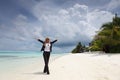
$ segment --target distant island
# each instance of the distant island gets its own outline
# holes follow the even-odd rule
[[[115,14],[115,18],[114,16],[112,22],[108,22],[102,25],[100,29],[96,35],[95,35],[93,39],[89,45],[89,47],[84,47],[86,46],[81,45],[81,42],[78,43],[76,47],[72,50],[72,53],[78,53],[90,50],[91,51],[103,51],[107,53],[120,53],[120,17],[117,16],[117,14]]]

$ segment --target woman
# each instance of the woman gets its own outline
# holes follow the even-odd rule
[[[41,49],[42,52],[43,50],[44,63],[45,61],[44,71],[42,72],[46,73],[47,71],[47,74],[51,74],[49,72],[48,61],[49,63],[50,52],[52,52],[52,44],[56,42],[58,40],[55,40],[51,42],[50,43],[50,39],[48,38],[46,38],[45,41],[43,41],[39,39],[37,40],[40,41],[43,45]]]

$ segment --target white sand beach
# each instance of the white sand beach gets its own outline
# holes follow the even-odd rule
[[[120,54],[93,54],[83,53],[80,53],[76,54],[69,54],[58,58],[53,61],[50,61],[49,65],[50,71],[50,75],[44,74],[42,73],[43,69],[43,67],[44,63],[37,59],[36,58],[36,63],[30,64],[26,66],[23,65],[22,67],[13,71],[5,73],[0,74],[0,80],[120,80]],[[52,59],[52,56],[51,57]]]

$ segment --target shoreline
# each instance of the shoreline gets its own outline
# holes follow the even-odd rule
[[[4,54],[0,54],[4,56],[2,59],[1,57],[1,59],[0,62],[1,60],[0,65],[0,77],[2,73],[3,76],[3,74],[14,73],[21,71],[19,70],[24,70],[25,67],[27,71],[27,67],[28,69],[29,67],[37,64],[38,65],[41,67],[45,66],[44,65],[44,60],[43,59],[42,52],[39,56],[39,54],[35,55],[37,54],[33,55],[35,54],[30,55],[32,54],[26,54],[28,55],[24,54],[26,55],[22,54],[23,55],[18,54],[14,55],[15,54],[5,54],[5,57],[4,55]],[[50,59],[50,64],[52,62],[56,59],[62,56],[67,55],[65,54],[51,54]]]
[[[120,64],[120,54],[115,54],[110,55],[104,54],[105,55],[99,54],[92,54],[86,53],[74,54],[68,53],[67,55],[61,56],[53,59],[53,62],[51,58],[50,60],[49,65],[50,71],[50,75],[44,74],[43,73],[43,69],[44,65],[43,61],[39,60],[36,60],[36,63],[28,65],[29,66],[24,66],[20,69],[15,71],[16,72],[11,73],[7,73],[2,75],[1,78],[3,80],[81,80],[79,79],[84,80],[120,80],[119,73],[120,75],[120,68],[119,70]],[[50,57],[52,58],[53,56]]]

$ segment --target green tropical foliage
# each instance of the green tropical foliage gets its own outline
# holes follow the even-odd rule
[[[83,52],[83,50],[85,46],[82,46],[81,42],[79,42],[76,47],[72,50],[72,53],[79,53]]]
[[[91,43],[90,50],[95,51],[99,51],[103,50],[103,49],[105,45],[109,45],[110,50],[109,48],[110,52],[111,53],[120,53],[120,17],[116,16],[118,15],[116,13],[115,17],[114,17],[112,22],[110,22],[103,24],[100,30],[97,35],[96,35]]]

